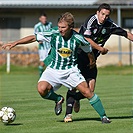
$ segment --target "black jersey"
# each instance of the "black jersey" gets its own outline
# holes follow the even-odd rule
[[[113,34],[114,34],[122,36],[127,37],[127,32],[120,27],[116,24],[109,18],[102,24],[99,23],[98,20],[96,13],[95,15],[93,15],[86,19],[85,23],[82,25],[79,31],[79,33],[83,35],[88,38],[92,39],[94,42],[103,47],[104,46],[106,41],[108,40],[112,33]],[[100,54],[100,52],[98,50],[94,49],[93,50],[96,60],[97,58]]]

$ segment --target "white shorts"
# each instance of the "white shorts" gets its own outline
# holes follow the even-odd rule
[[[47,57],[50,50],[51,49],[47,50],[38,50],[39,53],[39,57],[40,61],[44,61],[46,57]]]
[[[84,77],[80,74],[80,70],[76,67],[71,68],[67,70],[59,70],[53,69],[49,67],[47,67],[40,78],[38,82],[42,81],[46,81],[51,84],[55,92],[55,87],[56,89],[56,90],[62,86],[63,85],[71,90],[77,86],[79,84],[84,81],[85,81]]]

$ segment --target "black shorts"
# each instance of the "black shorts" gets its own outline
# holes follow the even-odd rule
[[[79,54],[78,52],[78,68],[80,69],[81,73],[84,77],[86,80],[93,79],[95,79],[96,81],[97,75],[97,67],[95,66],[94,68],[90,69],[89,66],[86,65],[89,65],[89,59],[87,55],[87,53],[85,53],[85,52],[81,50]]]

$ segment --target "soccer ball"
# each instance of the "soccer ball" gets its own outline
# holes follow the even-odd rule
[[[16,117],[16,113],[14,109],[10,107],[3,107],[0,111],[0,119],[4,124],[8,124],[13,122],[14,121]]]

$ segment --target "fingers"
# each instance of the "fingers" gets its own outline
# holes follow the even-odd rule
[[[4,45],[3,44],[2,49],[7,49],[8,51],[9,47],[8,45]]]
[[[4,44],[2,47],[2,49],[9,50],[13,47],[12,46],[11,44]]]
[[[102,55],[107,54],[109,50],[107,48],[103,48],[103,51],[101,53]]]

